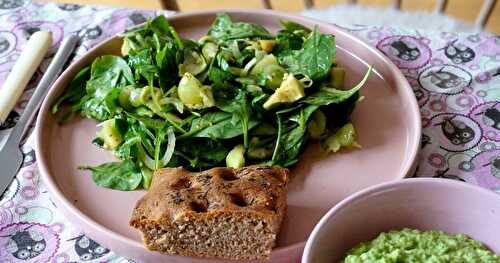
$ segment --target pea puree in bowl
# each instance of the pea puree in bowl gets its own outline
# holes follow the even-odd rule
[[[492,191],[465,183],[448,179],[428,178],[411,178],[383,184],[368,188],[348,197],[331,209],[317,224],[307,240],[301,263],[327,263],[337,262],[404,263],[479,262],[500,262],[500,223],[500,195]]]
[[[500,262],[500,257],[489,250],[479,242],[461,234],[455,235],[449,235],[441,231],[422,231],[406,228],[401,230],[392,230],[388,232],[381,233],[378,237],[373,240],[361,243],[356,246],[347,252],[346,256],[342,262],[347,263],[372,262],[375,263],[394,263],[447,262],[476,262],[493,263]]]

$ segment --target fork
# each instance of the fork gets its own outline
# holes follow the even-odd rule
[[[78,36],[72,35],[64,40],[54,57],[47,70],[42,77],[18,122],[5,140],[3,145],[0,149],[0,197],[8,187],[20,168],[23,162],[23,154],[20,148],[20,145],[27,128],[36,114],[47,91],[54,81],[55,81],[79,40]]]

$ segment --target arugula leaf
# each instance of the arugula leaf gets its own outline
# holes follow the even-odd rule
[[[272,35],[262,26],[250,23],[239,22],[233,23],[228,15],[223,13],[218,13],[215,20],[208,32],[208,35],[212,36],[217,42],[222,42],[233,39],[252,38],[254,37],[259,38],[267,39],[272,38]]]
[[[106,163],[95,167],[83,166],[78,169],[88,170],[92,172],[92,178],[96,184],[102,187],[109,188],[117,190],[125,191],[129,191],[137,189],[142,179],[142,175],[140,170],[131,160],[126,160],[122,162],[116,162]]]

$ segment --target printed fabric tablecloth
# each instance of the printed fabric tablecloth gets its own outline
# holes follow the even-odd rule
[[[390,58],[403,72],[411,84],[420,107],[423,127],[422,146],[418,169],[414,176],[441,177],[464,181],[500,192],[500,37],[485,33],[471,34],[440,32],[422,32],[409,29],[369,26],[347,26],[343,27],[376,47]],[[22,168],[10,187],[0,200],[0,262],[135,262],[123,258],[95,242],[73,227],[58,211],[39,177],[32,142],[30,137],[23,147],[25,158]],[[146,21],[147,17],[172,13],[163,11],[147,11],[62,4],[40,4],[25,0],[0,0],[0,87],[29,36],[40,29],[53,32],[54,44],[49,54],[8,119],[0,128],[0,140],[16,122],[54,52],[65,34],[78,34],[83,40],[76,52],[77,58],[94,45],[126,28]]]

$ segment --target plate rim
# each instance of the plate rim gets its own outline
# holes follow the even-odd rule
[[[397,89],[404,94],[409,104],[409,111],[414,116],[411,120],[415,135],[414,141],[410,141],[409,146],[410,151],[406,153],[406,157],[407,162],[401,165],[402,169],[397,177],[390,181],[398,181],[408,176],[415,170],[417,163],[417,157],[420,150],[420,144],[422,133],[420,114],[420,109],[417,101],[413,93],[411,86],[400,69],[387,57],[378,50],[342,27],[317,19],[285,12],[265,9],[245,8],[217,8],[177,13],[171,15],[163,14],[158,14],[166,17],[169,20],[190,18],[200,16],[215,15],[220,12],[224,12],[230,14],[249,14],[277,16],[293,21],[306,22],[333,28],[337,33],[361,46],[386,64],[389,68],[392,74],[396,84],[403,84]],[[89,56],[93,52],[104,46],[114,39],[118,38],[120,33],[105,39],[95,46],[88,50],[68,67],[64,70],[51,87],[44,100],[40,109],[35,128],[35,151],[37,163],[41,177],[53,199],[58,205],[57,209],[64,214],[69,221],[75,222],[74,219],[78,220],[77,226],[96,229],[98,231],[103,233],[112,240],[121,242],[134,247],[145,249],[142,243],[139,242],[109,229],[92,219],[75,206],[62,192],[56,182],[50,174],[48,162],[49,158],[38,149],[44,149],[44,142],[42,141],[43,127],[50,112],[49,98],[53,97],[60,89],[55,89],[69,72],[75,68],[79,61]],[[277,252],[290,251],[305,246],[307,239],[304,241],[273,249],[272,254]],[[344,198],[344,200],[355,194],[354,193]],[[124,30],[130,29],[130,26]]]

